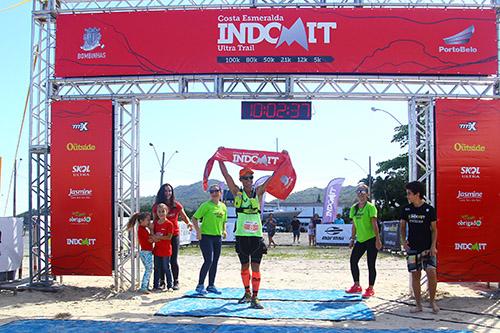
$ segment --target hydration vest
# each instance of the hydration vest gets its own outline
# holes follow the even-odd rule
[[[235,197],[234,204],[237,215],[235,236],[262,237],[262,225],[260,213],[260,203],[256,194],[255,188],[253,188],[250,197],[246,193],[241,187],[240,190]]]

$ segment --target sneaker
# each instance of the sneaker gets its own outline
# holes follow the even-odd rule
[[[373,296],[374,296],[375,292],[374,294],[374,289],[370,287],[369,287],[365,289],[365,291],[362,296],[364,298],[369,298]]]
[[[240,300],[239,298],[238,304],[250,303],[252,299],[250,293],[246,293],[246,291],[244,295]]]
[[[202,294],[203,295],[207,294],[207,292],[204,288],[204,285],[203,284],[199,284],[195,289],[195,290],[198,294]]]
[[[150,291],[146,288],[141,288],[137,291],[140,293],[145,294],[150,294]]]
[[[345,290],[346,293],[361,293],[362,291],[362,287],[360,285],[354,284],[354,285],[349,288],[350,289]]]
[[[163,291],[163,289],[159,288],[154,288],[153,287],[152,292],[157,293]]]
[[[179,290],[180,288],[179,287],[179,283],[177,282],[175,282],[172,288],[174,290]]]
[[[257,309],[264,309],[264,308],[258,299],[258,298],[255,297],[254,299],[252,296],[251,301],[251,303],[250,308]]]
[[[207,286],[206,290],[208,293],[221,294],[220,290],[219,292],[218,290],[215,286],[211,285],[213,286]]]

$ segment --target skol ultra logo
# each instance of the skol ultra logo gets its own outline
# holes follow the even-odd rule
[[[480,167],[474,166],[462,166],[460,169],[460,173],[462,178],[465,179],[479,179],[480,177]]]

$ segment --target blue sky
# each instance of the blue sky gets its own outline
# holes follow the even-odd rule
[[[407,102],[355,101],[313,101],[313,115],[311,121],[261,121],[240,119],[240,101],[230,100],[184,100],[180,101],[148,101],[141,104],[141,127],[140,131],[141,151],[140,159],[141,167],[141,195],[152,195],[156,193],[160,180],[159,165],[149,142],[155,145],[159,154],[165,150],[167,160],[175,150],[179,151],[171,160],[166,169],[165,180],[176,186],[189,184],[201,180],[204,167],[207,160],[219,146],[244,149],[275,150],[277,137],[279,142],[279,150],[288,149],[298,176],[295,190],[301,190],[312,186],[325,187],[331,178],[346,177],[346,184],[354,184],[366,175],[358,166],[349,161],[345,161],[344,157],[354,160],[368,170],[368,156],[372,155],[372,169],[376,170],[376,163],[393,157],[402,152],[397,144],[390,143],[397,122],[383,112],[371,112],[372,106],[389,111],[403,123],[407,123]],[[1,61],[0,99],[2,103],[2,119],[0,123],[1,142],[0,151],[3,160],[0,193],[0,216],[12,214],[12,193],[6,203],[14,158],[15,148],[22,117],[26,93],[29,85],[31,22],[31,3],[8,11],[1,10],[19,1],[7,0],[0,5],[0,38],[2,44]],[[28,206],[28,121],[27,117],[18,157],[22,158],[18,176],[17,212],[24,212]],[[211,177],[222,179],[219,169],[215,167]],[[230,167],[230,172],[235,175],[238,168]]]

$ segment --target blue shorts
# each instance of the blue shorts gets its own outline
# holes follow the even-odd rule
[[[300,236],[300,230],[292,230],[294,236]]]
[[[408,271],[411,272],[421,271],[422,269],[426,270],[430,268],[436,269],[437,265],[437,261],[436,256],[430,256],[430,250],[425,250],[420,252],[413,250],[409,250],[407,256],[407,263]]]

